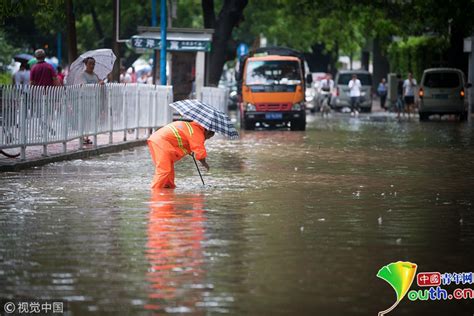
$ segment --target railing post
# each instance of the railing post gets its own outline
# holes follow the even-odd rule
[[[80,134],[79,141],[79,149],[82,149],[83,147],[84,134],[83,127],[83,113],[84,109],[83,98],[83,90],[81,87],[79,94],[79,102],[77,107],[78,109],[77,113],[78,117],[78,122],[79,136]]]
[[[94,126],[93,147],[97,149],[97,137],[99,121],[100,105],[100,90],[99,92],[100,87],[97,83],[94,86],[94,95],[93,110]]]
[[[41,97],[42,95],[41,112],[42,125],[43,141],[43,156],[47,156],[47,146],[48,132],[46,118],[46,93],[48,93],[48,91],[46,87],[42,92]]]
[[[158,93],[156,89],[156,85],[155,85],[151,95],[152,97],[152,110],[153,120],[151,125],[149,125],[156,129],[157,121],[157,95]],[[151,129],[150,134],[153,132]]]
[[[135,112],[136,118],[135,122],[136,124],[135,135],[135,139],[138,140],[139,136],[139,122],[140,116],[139,118],[140,113],[139,96],[139,87],[137,84],[136,89],[136,93]]]
[[[67,151],[68,128],[68,124],[67,105],[67,92],[66,88],[64,88],[60,91],[62,91],[62,100],[60,108],[61,108],[62,113],[61,114],[63,127],[62,125],[62,133],[63,143],[62,141],[63,147],[63,153],[66,153]]]
[[[106,86],[107,96],[107,114],[109,118],[109,144],[112,144],[113,142],[113,119],[112,104],[111,100],[112,94],[112,87],[110,86]]]
[[[20,101],[20,119],[19,123],[20,131],[21,149],[20,154],[20,158],[22,161],[26,160],[26,141],[27,143],[26,130],[27,126],[26,125],[26,103],[24,99],[24,94],[22,91]]]
[[[123,114],[122,112],[123,118],[123,126],[124,130],[123,131],[124,135],[123,136],[123,141],[126,141],[127,139],[127,117],[128,115],[126,105],[126,85],[122,85],[123,91]]]

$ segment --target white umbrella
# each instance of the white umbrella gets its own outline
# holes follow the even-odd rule
[[[66,78],[66,84],[71,85],[81,83],[80,78],[85,69],[85,64],[82,62],[88,57],[93,57],[95,60],[95,66],[94,71],[101,80],[105,79],[108,74],[112,71],[113,67],[116,57],[111,49],[99,49],[86,52],[81,55],[70,65],[68,74]]]

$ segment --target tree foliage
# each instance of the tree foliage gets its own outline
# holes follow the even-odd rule
[[[444,1],[426,0],[358,0],[268,0],[248,1],[226,0],[168,0],[168,4],[173,4],[176,8],[176,17],[172,22],[173,27],[205,27],[205,20],[213,20],[203,11],[204,5],[211,7],[215,22],[233,26],[225,32],[226,40],[217,45],[225,46],[225,60],[234,57],[230,53],[238,42],[244,42],[252,46],[257,46],[260,38],[266,36],[269,45],[288,46],[308,53],[318,44],[322,44],[328,52],[336,56],[340,54],[355,54],[376,38],[380,40],[381,48],[386,51],[394,36],[405,38],[429,34],[446,38],[449,44],[446,48],[449,62],[454,63],[461,58],[463,37],[470,36],[474,26],[474,0],[448,0]],[[51,54],[56,54],[56,34],[61,31],[65,39],[65,0],[27,0],[23,1],[0,1],[0,26],[9,45],[30,53],[36,48],[48,45]],[[111,47],[113,39],[113,0],[74,0],[74,9],[78,37],[77,42],[79,52],[100,47]],[[137,25],[151,25],[151,0],[146,0],[120,1],[120,38],[129,38],[136,33]],[[224,15],[226,5],[247,4],[239,7],[242,18],[237,22],[229,15]],[[122,54],[130,61],[136,55],[122,44]],[[231,19],[224,23],[227,18]]]
[[[439,64],[449,45],[449,43],[446,37],[422,36],[410,37],[402,41],[392,43],[389,48],[389,57],[392,71],[405,75],[409,72],[412,72],[415,78],[421,78],[424,69],[432,67]]]

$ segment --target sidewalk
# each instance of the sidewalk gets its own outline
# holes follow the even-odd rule
[[[47,145],[47,155],[43,156],[43,146],[32,146],[26,148],[26,159],[21,161],[20,157],[14,158],[8,158],[0,153],[0,172],[11,171],[16,171],[37,166],[43,165],[54,162],[66,160],[81,159],[105,153],[115,152],[129,148],[145,145],[148,136],[146,129],[140,129],[138,139],[136,139],[135,131],[126,134],[127,140],[124,141],[124,131],[113,133],[112,144],[109,143],[109,133],[97,135],[97,143],[94,142],[94,137],[89,138],[95,143],[91,145],[84,145],[80,150],[79,138],[66,143],[66,153],[64,153],[63,143],[58,143]],[[20,153],[20,148],[4,149],[7,154],[16,154]]]

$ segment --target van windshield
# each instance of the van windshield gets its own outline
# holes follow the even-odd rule
[[[297,61],[251,61],[247,64],[246,73],[246,85],[272,85],[276,84],[285,85],[295,85],[301,83],[301,77],[300,66]]]
[[[454,72],[426,72],[424,80],[424,86],[431,88],[455,88],[460,86],[460,79],[458,73]]]
[[[362,85],[369,86],[373,85],[372,84],[372,78],[371,74],[363,73],[362,74],[358,73],[356,78],[360,80]],[[347,85],[352,78],[353,73],[343,73],[345,74],[340,74],[338,80],[337,84],[343,85]]]

